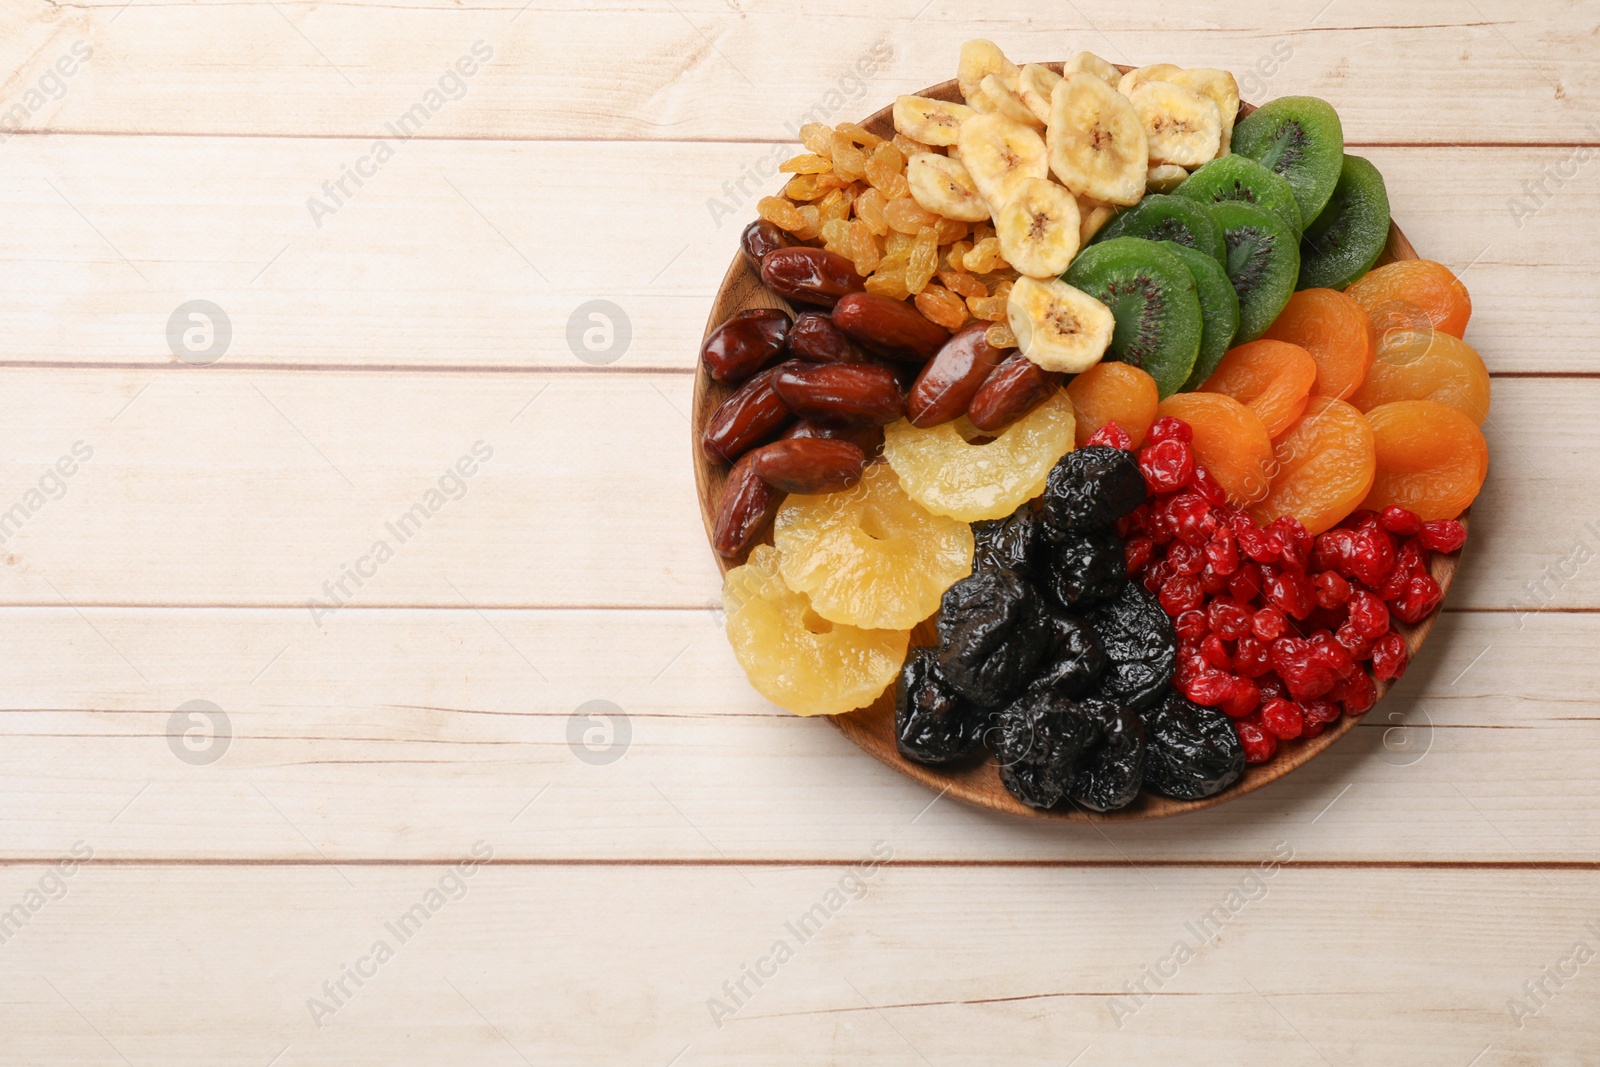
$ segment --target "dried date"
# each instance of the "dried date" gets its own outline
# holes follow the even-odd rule
[[[764,219],[758,219],[747,226],[741,236],[741,249],[753,268],[759,271],[762,261],[768,253],[783,248],[791,247],[794,242],[786,233],[773,223]]]
[[[817,438],[847,441],[857,446],[869,460],[879,455],[885,442],[882,426],[855,426],[807,420],[801,420],[793,425],[782,435],[783,439],[806,438]]]
[[[789,332],[787,342],[789,351],[798,358],[817,363],[863,363],[867,357],[855,343],[835,324],[827,313],[808,311],[799,314]]]
[[[702,360],[712,379],[729,384],[739,384],[760,370],[782,350],[791,329],[792,320],[788,314],[780,309],[763,308],[741,311],[713,330],[702,346]]]
[[[797,246],[773,250],[765,255],[761,264],[761,276],[766,285],[776,294],[795,303],[832,308],[846,294],[864,292],[865,281],[855,271],[853,263],[844,256],[820,248]]]
[[[948,331],[927,319],[910,304],[875,293],[857,292],[841,297],[833,311],[833,322],[843,331],[888,358],[921,362],[932,358],[950,337]]]
[[[907,411],[909,420],[914,426],[926,428],[950,421],[964,414],[986,380],[1006,358],[1004,352],[988,343],[985,335],[990,323],[978,321],[965,326],[943,344],[935,356],[923,367],[908,396]]]
[[[706,455],[714,461],[732,462],[752,448],[775,436],[791,419],[791,413],[773,389],[773,382],[777,375],[794,360],[762,372],[751,378],[721,404],[708,421],[702,435],[702,447]]]
[[[789,411],[802,418],[857,425],[886,425],[900,418],[904,409],[904,399],[894,373],[879,364],[811,364],[792,360],[778,367],[771,388]]]
[[[713,530],[713,547],[724,558],[736,558],[769,526],[777,511],[782,496],[753,471],[749,455],[745,455],[733,466],[725,482]]]
[[[967,417],[977,429],[986,433],[997,432],[1028,413],[1054,393],[1062,380],[1062,374],[1043,370],[1019,352],[1005,359],[987,378],[973,396],[967,410]]]
[[[751,469],[771,486],[786,493],[809,494],[835,492],[849,488],[859,482],[866,460],[864,452],[849,441],[818,438],[791,438],[764,445],[747,454]]]

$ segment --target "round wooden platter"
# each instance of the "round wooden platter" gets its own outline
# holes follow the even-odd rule
[[[1260,788],[1302,766],[1354,728],[1359,719],[1345,716],[1316,738],[1281,743],[1277,756],[1266,764],[1248,766],[1239,781],[1216,795],[1195,801],[1178,801],[1146,791],[1134,802],[1121,810],[1101,814],[1076,807],[1064,810],[1039,810],[1021,803],[1001,784],[994,756],[956,768],[932,768],[905,759],[897,750],[894,731],[894,692],[892,686],[869,707],[829,718],[848,738],[879,761],[924,784],[967,803],[1018,816],[1071,821],[1123,821],[1161,818],[1217,805]],[[712,380],[701,365],[697,370],[693,404],[691,448],[700,506],[709,540],[727,472],[727,465],[709,460],[698,445],[705,422],[732,390]],[[717,294],[706,325],[706,334],[739,310],[764,307],[792,309],[767,289],[742,254],[738,250]],[[1404,234],[1391,222],[1388,242],[1379,263],[1419,258]],[[1414,626],[1394,623],[1414,657],[1437,619],[1438,610]],[[1433,556],[1432,574],[1447,594],[1459,563],[1459,554]],[[890,108],[885,107],[860,124],[886,139],[894,134]],[[922,91],[920,95],[950,101],[962,100],[954,79]],[[932,644],[935,639],[932,621],[926,620],[913,631],[912,645]],[[723,572],[744,561],[716,557]],[[1380,680],[1376,682],[1380,700],[1391,684]],[[1254,107],[1242,103],[1239,118],[1249,114]],[[1061,64],[1045,64],[1059,73]]]

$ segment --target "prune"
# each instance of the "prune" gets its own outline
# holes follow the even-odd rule
[[[1123,704],[1097,697],[1089,697],[1078,703],[1083,712],[1098,723],[1100,740],[1085,754],[1071,788],[1071,798],[1084,807],[1097,811],[1109,811],[1126,806],[1135,799],[1144,781],[1146,756],[1146,733],[1140,715]]]
[[[792,246],[794,242],[789,236],[772,222],[762,219],[758,219],[747,226],[741,236],[741,247],[749,262],[758,271],[762,260],[767,254],[780,248]]]
[[[1182,800],[1195,800],[1216,794],[1238,779],[1245,767],[1245,753],[1239,737],[1228,717],[1220,711],[1195,704],[1175,691],[1169,691],[1164,702],[1144,715],[1147,734],[1146,783],[1163,794]]]
[[[1040,583],[1065,608],[1079,608],[1114,597],[1126,581],[1126,558],[1122,539],[1109,529],[1058,532],[1050,541],[1045,573]]]
[[[1176,637],[1170,620],[1156,599],[1137,582],[1126,582],[1115,598],[1091,609],[1087,617],[1097,630],[1105,649],[1108,664],[1101,680],[1100,695],[1125,703],[1138,712],[1150,707],[1163,695],[1176,667]]]
[[[1051,641],[1032,684],[1036,687],[1049,686],[1072,698],[1080,697],[1092,689],[1105,667],[1106,659],[1103,644],[1092,626],[1085,619],[1052,610],[1050,614]]]
[[[1077,449],[1066,454],[1055,466],[1048,477],[1043,508],[1045,520],[1053,530],[1062,531],[1105,527],[1132,511],[1146,500],[1145,482],[1136,462],[1130,453],[1109,446],[1095,445]]]
[[[939,671],[933,647],[921,647],[912,650],[899,676],[896,690],[895,723],[897,748],[904,757],[924,764],[937,765],[956,762],[970,755],[981,747],[987,716],[957,693]]]
[[[791,327],[790,315],[781,309],[761,308],[738,312],[710,334],[702,346],[702,360],[712,378],[720,382],[738,384],[757,372],[782,350]]]
[[[1025,685],[1046,651],[1053,632],[1036,590],[1014,572],[1001,567],[984,567],[957,582],[945,591],[935,624],[939,635],[937,659],[942,674],[960,694],[984,709],[996,709]]]
[[[1098,724],[1062,693],[1046,688],[1031,687],[1000,712],[993,741],[1001,780],[1012,794],[1033,808],[1051,808],[1067,799],[1074,783],[1083,753],[1093,745],[1098,735]]]
[[[986,520],[973,523],[972,528],[976,543],[975,560],[979,565],[995,565],[1010,569],[1025,577],[1033,574],[1040,557],[1041,541],[1037,514],[1030,505],[1025,504],[1005,519]]]

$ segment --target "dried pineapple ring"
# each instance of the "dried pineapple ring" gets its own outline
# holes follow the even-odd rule
[[[974,541],[969,525],[929,513],[904,493],[893,470],[881,463],[867,468],[860,483],[851,490],[823,495],[790,495],[775,519],[773,541],[780,553],[779,570],[789,587],[808,596],[816,613],[830,622],[873,629],[907,630],[935,612],[947,587],[970,573]]]
[[[984,445],[969,443],[982,435],[964,418],[925,429],[914,428],[905,419],[886,428],[884,452],[906,493],[930,512],[969,522],[1006,517],[1024,502],[1041,494],[1050,469],[1074,446],[1074,411],[1067,393],[1060,391]]]
[[[838,714],[871,704],[895,678],[905,659],[909,638],[908,630],[864,630],[851,626],[833,625],[816,617],[806,596],[789,588],[779,574],[779,552],[766,544],[753,549],[746,564],[727,573],[722,594],[727,615],[726,630],[735,654],[754,688],[774,703],[798,715]]]

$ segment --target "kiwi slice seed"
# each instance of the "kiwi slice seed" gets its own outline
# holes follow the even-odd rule
[[[1131,237],[1186,246],[1210,256],[1220,265],[1225,262],[1225,250],[1220,229],[1205,209],[1188,200],[1161,194],[1146,195],[1136,206],[1120,213],[1098,233],[1092,243],[1100,243],[1122,237]]]
[[[1280,216],[1245,203],[1227,200],[1211,207],[1213,216],[1222,228],[1228,253],[1227,274],[1238,295],[1240,306],[1240,322],[1235,342],[1244,343],[1259,338],[1280,314],[1294,291],[1300,268],[1299,235],[1286,226]]]
[[[1234,200],[1245,202],[1277,214],[1297,233],[1302,229],[1302,220],[1294,192],[1287,180],[1248,157],[1232,154],[1212,161],[1199,168],[1174,191],[1174,195],[1205,204]]]
[[[1116,323],[1108,356],[1147,371],[1155,380],[1162,399],[1179,390],[1190,375],[1198,355],[1204,324],[1194,279],[1184,262],[1163,243],[1124,236],[1090,246],[1078,254],[1063,280],[1102,302],[1112,311]]]
[[[1344,146],[1341,122],[1335,109],[1325,101],[1312,97],[1284,97],[1264,105],[1236,125],[1231,144],[1232,152],[1251,158],[1284,177],[1292,188],[1303,220],[1314,220],[1326,206],[1341,173]]]
[[[1378,259],[1387,243],[1390,223],[1390,209],[1384,181],[1378,169],[1366,159],[1346,154],[1337,184],[1328,204],[1304,233],[1301,250],[1301,265],[1297,289],[1326,288],[1343,289],[1369,271]]]
[[[1195,282],[1202,315],[1202,337],[1196,360],[1189,377],[1182,387],[1182,391],[1193,391],[1209,378],[1231,346],[1239,325],[1240,307],[1238,296],[1224,269],[1212,258],[1183,245],[1174,245],[1168,249],[1179,257],[1190,271]]]

